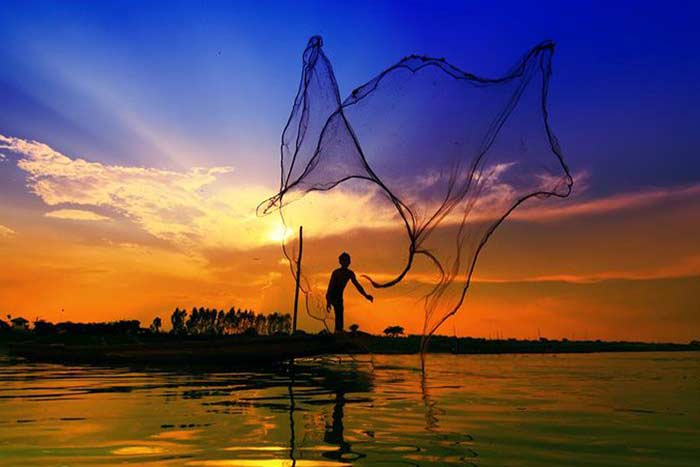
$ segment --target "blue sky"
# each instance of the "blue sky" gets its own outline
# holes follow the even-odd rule
[[[545,38],[558,42],[550,97],[553,122],[573,171],[590,171],[593,189],[600,193],[630,190],[642,186],[697,182],[700,166],[696,155],[700,141],[695,122],[700,120],[696,23],[698,10],[691,2],[595,2],[577,6],[554,2],[377,2],[344,4],[333,2],[209,2],[205,10],[195,2],[13,2],[5,2],[0,17],[0,97],[5,107],[0,118],[0,129],[5,134],[39,140],[67,153],[101,161],[177,168],[195,165],[232,165],[247,176],[263,181],[276,169],[278,136],[288,113],[299,75],[301,53],[310,35],[322,34],[342,91],[347,92],[410,52],[442,57],[475,74],[495,76],[503,73],[529,48]]]

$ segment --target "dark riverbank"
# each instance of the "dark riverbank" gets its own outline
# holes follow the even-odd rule
[[[492,339],[465,337],[434,336],[430,340],[428,346],[429,353],[480,354],[548,353],[583,353],[608,352],[696,351],[700,351],[700,342],[694,341],[688,344],[670,343],[651,343],[641,342],[586,340],[555,340],[542,338],[538,340],[500,339]],[[413,335],[405,337],[393,338],[380,336],[366,335],[364,341],[367,349],[373,353],[392,353],[403,354],[418,353],[420,348],[421,336]]]
[[[391,337],[372,335],[360,332],[346,334],[342,336],[297,334],[293,336],[285,335],[262,336],[244,335],[216,336],[185,336],[166,333],[154,333],[143,331],[136,333],[94,333],[41,335],[30,331],[15,331],[0,333],[0,349],[13,355],[37,361],[97,363],[132,363],[155,364],[184,363],[221,365],[272,362],[293,358],[346,353],[401,354],[414,354],[420,352],[421,336]],[[492,339],[465,337],[434,336],[429,341],[427,349],[429,353],[474,354],[525,354],[678,351],[700,351],[700,343],[696,341],[688,344],[587,340],[580,341],[541,339],[536,340]]]

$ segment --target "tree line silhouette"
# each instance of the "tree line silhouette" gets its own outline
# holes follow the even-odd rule
[[[174,335],[191,336],[256,335],[281,335],[290,333],[292,320],[290,315],[275,312],[268,315],[258,314],[251,310],[231,308],[227,311],[194,306],[189,314],[185,309],[176,308],[171,316],[172,329],[170,333]],[[70,322],[60,322],[56,324],[37,318],[30,330],[29,321],[21,317],[12,319],[8,314],[9,323],[0,319],[0,332],[32,332],[39,335],[116,335],[161,333],[162,321],[160,317],[156,317],[148,328],[142,328],[138,320],[123,320],[111,322],[78,323]]]
[[[251,310],[236,309],[232,307],[228,311],[194,307],[188,315],[185,309],[176,308],[171,317],[172,328],[171,333],[178,335],[230,335],[234,334],[255,335],[277,335],[290,333],[292,320],[290,314],[282,314],[275,312],[268,315],[258,314]],[[155,319],[152,328],[156,326]]]
[[[11,332],[26,333],[31,332],[37,335],[98,335],[102,336],[107,335],[120,335],[137,334],[143,331],[138,320],[122,320],[111,322],[96,322],[88,323],[64,322],[54,323],[41,319],[37,319],[33,322],[33,326],[30,330],[28,319],[20,318],[11,319],[10,324],[0,320],[0,332],[6,331]]]

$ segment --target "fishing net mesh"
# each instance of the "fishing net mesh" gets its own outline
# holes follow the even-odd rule
[[[478,256],[493,232],[514,209],[530,198],[568,197],[573,183],[558,143],[548,124],[547,97],[554,43],[543,42],[526,53],[507,74],[498,78],[483,78],[461,70],[442,59],[411,55],[386,69],[342,100],[330,61],[323,52],[321,37],[313,37],[304,52],[301,82],[281,142],[281,175],[279,192],[260,205],[259,214],[278,213],[289,232],[282,245],[294,278],[298,251],[298,225],[305,225],[301,281],[302,303],[308,315],[324,322],[331,318],[325,307],[325,288],[336,256],[348,242],[367,273],[361,278],[370,289],[384,289],[376,296],[389,302],[399,297],[415,296],[415,305],[404,313],[423,313],[423,342],[463,306]]]

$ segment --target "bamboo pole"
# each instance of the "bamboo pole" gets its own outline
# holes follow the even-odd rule
[[[292,333],[296,332],[297,328],[298,305],[300,284],[301,267],[303,248],[303,228],[301,225],[299,228],[299,252],[296,264],[297,265],[296,272],[296,282],[294,304],[293,325],[292,329]]]

